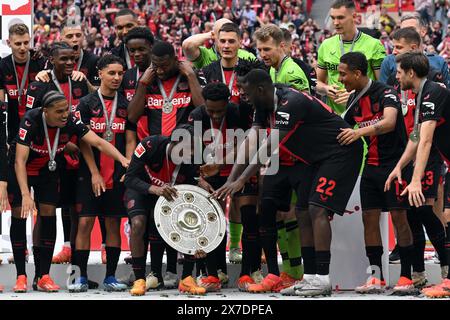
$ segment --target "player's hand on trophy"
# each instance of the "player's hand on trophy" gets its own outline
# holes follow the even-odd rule
[[[236,193],[242,190],[245,184],[245,182],[240,179],[235,180],[237,181],[231,182],[227,182],[220,188],[213,193],[212,197],[217,199],[220,200],[225,200],[228,196],[232,196]]]
[[[160,187],[156,186],[151,186],[149,191],[154,194],[158,196],[162,196],[168,201],[174,201],[174,199],[178,197],[178,191],[173,187],[167,184],[164,185]]]
[[[215,191],[214,188],[203,178],[201,176],[198,182],[198,186],[203,189],[210,193],[213,193]]]

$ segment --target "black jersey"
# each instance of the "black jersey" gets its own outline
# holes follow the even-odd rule
[[[25,71],[26,63],[15,63],[16,70],[14,70],[13,58],[12,53],[0,61],[0,89],[4,90],[8,100],[8,122],[7,120],[8,128],[8,141],[11,142],[17,134],[20,122],[26,111],[26,97],[28,85],[33,82],[38,72],[44,69],[45,59],[30,59],[27,78],[24,84],[23,93],[20,97],[20,102],[19,99],[19,87],[21,86],[23,77]]]
[[[128,66],[127,57],[127,49],[125,44],[122,43],[117,46],[111,49],[110,53],[119,57],[123,59],[122,60],[127,64],[125,66],[126,70],[135,67],[135,63],[133,58],[129,55],[128,54],[130,66]]]
[[[88,51],[83,50],[83,55],[82,59],[81,64],[78,69],[79,60],[75,62],[74,70],[78,70],[83,73],[91,84],[95,86],[100,86],[100,79],[98,74],[97,63],[100,57]],[[45,69],[52,69],[53,65],[48,61]]]
[[[171,183],[172,178],[176,165],[168,158],[166,153],[168,145],[170,141],[168,137],[158,135],[147,137],[140,142],[136,148],[129,166],[126,173],[125,182],[127,189],[132,189],[142,194],[147,194],[151,185],[160,186]],[[198,166],[190,164],[181,164],[179,171],[174,184],[196,184],[194,177],[197,175]]]
[[[84,124],[89,125],[91,130],[102,138],[106,130],[106,125],[104,110],[97,91],[82,98],[77,108],[77,113]],[[104,180],[107,189],[110,189],[120,182],[120,180],[125,171],[121,164],[110,157],[101,152],[97,149],[93,147],[93,151],[96,164]],[[127,110],[128,102],[122,94],[118,94],[117,107],[114,120],[111,126],[113,134],[113,139],[110,143],[114,145],[121,154],[125,155],[126,151],[126,139],[125,134],[127,119]],[[79,175],[85,177],[90,177],[90,172],[83,158],[80,162],[80,168]],[[109,119],[112,110],[113,104],[113,98],[103,96]]]
[[[246,130],[250,128],[252,124],[253,115],[254,111],[251,105],[240,98],[240,93],[239,89],[237,85],[237,76],[234,72],[234,68],[223,68],[223,74],[225,77],[225,82],[222,75],[222,67],[220,61],[215,61],[207,66],[200,70],[199,75],[201,81],[201,85],[204,86],[209,83],[216,83],[223,82],[229,87],[234,73],[234,77],[230,92],[231,96],[230,101],[238,106],[239,110],[240,121],[239,125],[242,129]],[[239,65],[239,59],[238,62]]]
[[[127,70],[123,78],[121,86],[121,90],[125,96],[128,101],[131,101],[135,94],[138,82],[143,73],[139,70],[137,66]],[[148,122],[147,115],[144,113],[139,119],[134,130],[136,130],[137,137],[139,141],[143,139],[149,135],[148,128]]]
[[[37,108],[27,112],[21,122],[18,134],[11,145],[9,155],[9,167],[14,168],[16,144],[28,146],[30,150],[26,166],[28,176],[37,176],[44,172],[48,172],[47,164],[49,160],[49,155],[47,143],[44,130],[42,115],[42,108]],[[79,119],[74,116],[69,116],[66,126],[60,129],[60,135],[55,159],[59,165],[63,165],[65,162],[62,155],[66,145],[74,136],[80,139],[90,130]],[[53,148],[53,142],[58,128],[48,126],[48,131],[50,143]]]
[[[198,107],[191,112],[188,119],[188,123],[193,125],[197,122],[201,124],[202,128],[202,135],[206,138],[202,140],[204,148],[214,142],[215,145],[215,150],[223,150],[223,159],[225,159],[227,153],[232,151],[237,142],[236,139],[233,141],[227,141],[227,130],[231,130],[235,131],[236,129],[240,128],[239,113],[238,107],[230,102],[227,107],[227,111],[223,119],[223,123],[219,123],[213,122],[207,112],[205,106]],[[231,173],[232,165],[227,163],[220,171],[220,176],[227,176]],[[213,134],[205,134],[206,132],[211,130],[211,124],[215,130],[220,130],[221,136]],[[217,137],[218,141],[212,141]]]
[[[0,163],[2,164],[0,167],[0,181],[7,181],[7,155],[7,148],[6,125],[6,103],[2,102],[0,102]]]
[[[387,79],[387,84],[393,87],[397,91],[401,98],[402,112],[406,128],[407,135],[408,137],[413,130],[414,126],[414,117],[416,106],[416,94],[411,90],[401,90],[400,85],[394,74],[393,74]],[[434,69],[429,72],[427,79],[438,83],[442,86],[444,86],[442,73]],[[429,163],[437,162],[442,161],[438,150],[434,142],[431,148],[430,155],[428,162]]]
[[[46,93],[53,90],[55,91],[59,91],[57,87],[53,81],[47,82],[42,82],[36,81],[31,83],[28,87],[26,105],[27,110],[34,108],[38,108],[42,106],[42,99]],[[86,80],[80,81],[76,81],[70,80],[72,85],[72,105],[68,107],[70,107],[71,113],[75,111],[80,99],[88,94],[88,88]],[[69,87],[69,79],[66,81],[60,81],[60,85],[64,95],[66,96],[68,103],[70,98]]]
[[[396,90],[378,81],[374,81],[366,93],[355,103],[351,107],[347,112],[344,119],[352,126],[356,124],[361,128],[373,125],[379,122],[383,119],[384,108],[391,107],[397,110],[397,115],[395,129],[391,132],[379,135],[369,136],[362,137],[368,146],[368,152],[366,155],[366,163],[370,165],[379,166],[388,166],[395,165],[402,155],[407,143],[406,129],[402,114],[400,100]],[[349,96],[347,107],[354,100],[356,92]]]
[[[280,150],[287,152],[300,161],[310,164],[315,164],[320,163],[334,157],[339,157],[348,153],[358,152],[359,148],[352,146],[341,146],[336,138],[341,131],[340,128],[350,128],[349,124],[331,110],[331,108],[319,100],[306,94],[299,92],[284,85],[275,85],[278,102],[277,108],[275,111],[275,121],[274,128],[283,131],[287,131],[287,135],[280,143]],[[255,113],[255,123],[258,123],[261,119],[267,119],[266,115],[257,107]],[[362,153],[362,142],[358,140],[352,144],[360,144]]]
[[[420,110],[420,122],[433,121],[437,121],[437,125],[433,137],[433,142],[446,162],[450,165],[450,106],[449,108],[450,101],[449,90],[443,87],[440,84],[427,80],[423,88]]]

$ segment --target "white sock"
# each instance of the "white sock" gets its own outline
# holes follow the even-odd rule
[[[66,247],[70,248],[71,246],[71,244],[69,240],[68,242],[64,242],[63,246]]]
[[[326,284],[330,283],[330,279],[329,275],[319,275],[317,274],[316,276],[319,281],[324,284]]]

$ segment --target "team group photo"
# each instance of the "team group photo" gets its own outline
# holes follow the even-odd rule
[[[174,299],[279,301],[330,300],[450,300],[450,24],[450,1],[442,0],[117,0],[13,0],[0,3],[1,31],[0,66],[0,300],[170,300]]]

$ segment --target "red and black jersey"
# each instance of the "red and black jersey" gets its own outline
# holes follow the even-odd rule
[[[344,119],[352,126],[356,124],[361,128],[374,125],[383,119],[383,113],[385,108],[390,107],[397,109],[397,117],[394,131],[380,135],[368,136],[363,137],[368,146],[368,152],[366,156],[366,160],[367,164],[376,166],[395,165],[402,155],[407,143],[406,129],[402,114],[400,100],[396,90],[378,81],[374,81],[366,93],[355,103],[351,107],[347,112]],[[349,96],[348,105],[354,99],[355,93]]]
[[[8,101],[8,141],[11,142],[17,134],[20,122],[26,111],[26,96],[29,83],[33,82],[38,72],[44,69],[45,59],[30,59],[28,75],[25,84],[23,94],[20,105],[18,100],[19,96],[19,89],[17,83],[21,85],[26,63],[15,63],[16,71],[14,71],[13,58],[12,54],[11,54],[0,61],[0,88],[5,91]],[[16,72],[18,77],[20,79],[16,79]]]
[[[194,125],[195,121],[201,123],[202,135],[206,138],[202,140],[203,144],[203,148],[214,142],[215,143],[216,150],[223,150],[223,158],[225,160],[226,154],[233,151],[237,141],[227,141],[227,130],[235,130],[240,128],[239,117],[239,112],[238,108],[235,104],[229,103],[227,107],[227,111],[223,121],[223,124],[221,130],[221,136],[217,136],[218,142],[213,141],[213,135],[216,139],[216,134],[205,135],[206,132],[211,130],[211,123],[212,123],[214,130],[220,130],[221,123],[212,122],[210,117],[206,111],[205,106],[198,107],[191,112],[188,119],[188,123]],[[219,174],[226,177],[230,175],[232,167],[232,164],[226,164],[221,170]]]
[[[160,91],[156,80],[147,86],[145,101],[145,110],[144,115],[146,115],[148,124],[148,135],[157,135],[170,136],[170,135],[177,125],[187,123],[188,116],[194,107],[188,81],[185,76],[181,76],[181,78],[171,102],[173,106],[172,112],[168,113],[163,112],[163,107],[164,101]],[[176,80],[178,75],[162,82],[167,95],[169,95]]]
[[[411,90],[402,91],[399,83],[395,77],[395,73],[388,78],[387,84],[395,88],[401,97],[402,109],[402,113],[403,115],[407,133],[408,137],[413,130],[414,126],[414,116],[416,105],[416,94]],[[439,152],[434,142],[430,151],[428,163],[432,163],[435,161],[442,161]],[[439,72],[434,72],[430,71],[427,79],[441,84],[441,86],[445,86],[442,81],[442,74]]]
[[[89,125],[91,130],[102,138],[106,130],[106,123],[102,105],[99,97],[97,91],[82,98],[77,108],[77,114],[84,124]],[[107,189],[111,189],[118,184],[125,171],[121,164],[93,147],[93,152],[96,164],[104,180]],[[118,94],[116,114],[114,121],[111,127],[113,134],[113,139],[110,143],[114,145],[121,154],[125,155],[126,151],[126,139],[125,132],[127,125],[127,112],[128,102],[122,94]],[[90,172],[85,161],[81,157],[79,176],[90,177]],[[111,113],[113,105],[113,98],[103,96],[106,109],[108,113],[108,118]]]
[[[53,81],[47,82],[43,82],[35,81],[30,84],[27,89],[26,106],[27,110],[29,109],[42,107],[42,99],[46,93],[53,90],[58,91],[57,87]],[[89,93],[87,84],[86,80],[80,81],[75,81],[71,80],[72,86],[72,101],[71,112],[75,111],[80,99],[85,96]],[[68,102],[70,97],[69,88],[69,81],[60,81],[60,85]]]
[[[121,90],[125,96],[128,101],[131,101],[135,94],[138,83],[138,81],[144,72],[139,71],[137,66],[126,71],[121,84]],[[144,113],[139,119],[137,124],[136,133],[139,141],[143,139],[149,135],[148,128],[148,122],[147,117]]]
[[[0,167],[0,181],[7,181],[7,169],[7,147],[6,124],[6,103],[2,102],[0,102],[0,163],[2,164]]]
[[[422,93],[422,99],[420,107],[420,122],[433,121],[437,121],[437,125],[433,137],[433,142],[436,146],[444,160],[450,166],[450,113],[449,102],[450,104],[449,90],[443,87],[439,84],[431,81],[426,81]]]
[[[172,176],[175,170],[176,166],[166,155],[167,147],[170,141],[168,137],[157,135],[147,137],[140,142],[136,148],[129,166],[126,173],[125,182],[126,188],[132,189],[142,194],[149,194],[148,191],[151,185],[160,186],[171,183]],[[196,184],[194,177],[197,175],[198,167],[192,164],[181,164],[176,180],[174,184]]]
[[[79,70],[79,71],[83,73],[91,84],[95,86],[100,86],[100,79],[98,74],[97,63],[100,57],[88,51],[83,50],[83,56]],[[48,69],[52,69],[53,65],[48,60],[46,68]],[[74,70],[77,70],[79,61],[80,60],[76,61],[74,66]]]
[[[231,102],[239,106],[240,123],[239,125],[242,129],[246,130],[250,128],[252,124],[254,110],[250,104],[240,99],[240,93],[239,89],[237,85],[237,74],[234,78],[231,93],[230,103]],[[222,67],[220,61],[215,61],[207,66],[200,70],[199,77],[201,80],[200,84],[204,86],[209,83],[223,82],[222,71]],[[234,70],[234,68],[223,68],[225,79],[226,85],[229,86]],[[239,59],[238,62],[239,65]]]
[[[278,99],[277,109],[275,111],[275,123],[274,128],[288,133],[280,143],[280,152],[286,151],[298,160],[308,164],[317,164],[334,157],[339,157],[349,153],[362,152],[362,142],[359,140],[348,146],[341,146],[336,138],[341,131],[340,128],[350,128],[350,125],[339,116],[333,112],[331,108],[319,100],[304,93],[302,93],[285,85],[276,84],[275,86]],[[259,122],[262,113],[264,120],[264,111],[261,111],[256,105],[255,118],[255,123]]]
[[[265,128],[267,129],[267,135],[270,135],[271,129],[275,128],[275,116],[276,112],[268,113],[262,110],[256,110],[254,114],[252,121],[253,121],[253,126]],[[279,154],[280,164],[284,166],[293,166],[297,159],[291,155],[291,153],[283,149],[279,149]]]
[[[27,93],[26,106],[27,110],[34,108],[38,108],[42,107],[42,99],[47,92],[53,90],[58,91],[58,89],[53,81],[47,82],[43,82],[35,81],[30,84],[28,88]],[[71,112],[75,112],[80,99],[88,94],[88,86],[86,80],[80,81],[72,81],[72,101]],[[67,169],[77,169],[79,164],[78,159],[74,159],[68,155],[65,156],[66,164]],[[69,89],[69,81],[61,82],[60,83],[61,88],[66,96],[68,103],[70,98]],[[77,144],[77,140],[74,136],[71,142]]]
[[[14,167],[16,144],[18,143],[29,147],[30,150],[26,166],[28,176],[37,176],[44,172],[48,172],[47,164],[50,159],[44,129],[42,117],[42,108],[37,108],[27,112],[20,124],[19,132],[11,145],[9,155],[9,168]],[[81,139],[90,129],[74,116],[70,116],[65,127],[60,129],[60,135],[58,143],[57,152],[55,159],[60,167],[65,164],[63,153],[66,144],[74,138]],[[57,131],[57,127],[48,127],[49,140],[53,148],[53,142]]]

